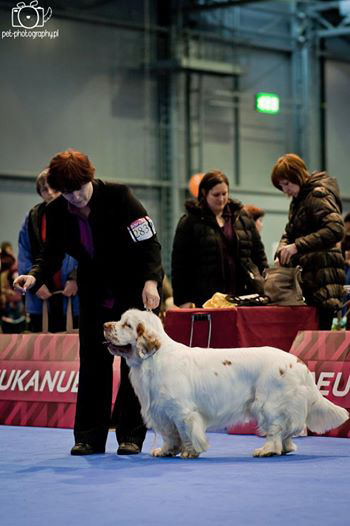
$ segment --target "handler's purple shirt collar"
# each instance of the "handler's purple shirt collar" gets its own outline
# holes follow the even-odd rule
[[[92,259],[94,256],[94,248],[92,234],[90,224],[86,215],[82,214],[79,208],[75,206],[68,202],[68,208],[69,212],[77,216],[79,222],[80,236],[80,241],[82,245],[87,252]]]
[[[80,241],[82,245],[91,258],[91,260],[94,256],[94,249],[92,233],[90,224],[87,216],[81,213],[80,209],[68,202],[68,208],[69,212],[77,216],[79,224],[80,234]],[[113,308],[115,301],[114,295],[110,292],[106,290],[106,295],[102,301],[102,306],[109,309]]]

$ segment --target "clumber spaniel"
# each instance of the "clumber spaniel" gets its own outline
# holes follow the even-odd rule
[[[107,322],[104,326],[104,333],[111,353],[125,358],[130,368],[131,383],[140,401],[145,424],[161,434],[164,442],[162,447],[152,451],[153,456],[174,456],[179,453],[184,458],[194,458],[208,448],[206,430],[223,428],[235,423],[256,419],[261,433],[267,437],[263,447],[254,450],[253,455],[259,457],[285,454],[296,450],[291,437],[302,432],[305,425],[314,432],[321,433],[338,426],[348,419],[348,412],[332,403],[322,396],[305,364],[293,355],[272,347],[225,349],[190,348],[173,340],[166,334],[158,317],[150,312],[131,309],[123,314],[119,322]]]

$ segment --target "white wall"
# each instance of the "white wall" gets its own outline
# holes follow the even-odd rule
[[[154,119],[153,108],[145,104],[146,88],[149,95],[148,100],[154,99],[154,86],[152,82],[146,83],[142,72],[144,37],[142,32],[114,28],[53,18],[47,25],[49,30],[60,29],[59,37],[55,39],[1,39],[0,69],[1,73],[1,103],[0,111],[1,141],[0,173],[36,175],[56,152],[72,147],[86,152],[96,166],[98,173],[105,178],[114,178],[126,170],[130,176],[136,178],[143,175],[145,168],[149,174],[154,173],[155,158]],[[9,27],[8,15],[0,10],[0,29]]]

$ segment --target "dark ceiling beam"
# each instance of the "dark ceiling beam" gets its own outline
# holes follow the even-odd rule
[[[202,11],[216,9],[220,9],[229,7],[240,6],[245,4],[260,3],[267,0],[229,0],[225,1],[221,1],[213,3],[208,4],[186,5],[182,6],[181,9],[183,11]]]
[[[309,7],[309,9],[313,11],[326,11],[334,9],[339,9],[340,1],[341,0],[337,0],[335,1],[323,1],[322,3],[318,2],[318,3],[314,5],[312,3]]]

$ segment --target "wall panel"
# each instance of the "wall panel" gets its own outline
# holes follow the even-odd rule
[[[349,164],[350,138],[349,132],[350,112],[349,96],[350,94],[350,63],[331,61],[327,61],[325,70],[326,90],[326,155],[327,169],[330,175],[336,177],[341,190],[342,195],[346,198],[344,202],[344,208],[350,211],[350,187]]]

